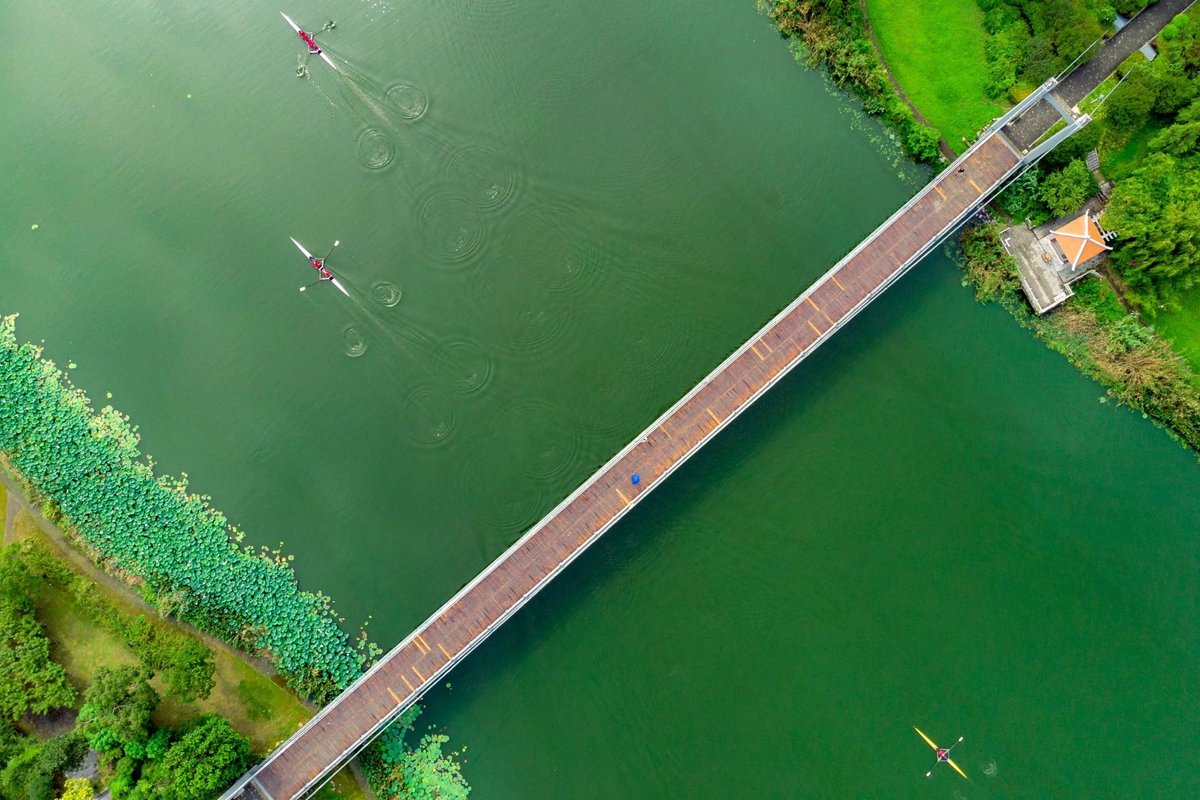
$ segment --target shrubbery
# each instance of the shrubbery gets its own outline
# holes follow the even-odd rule
[[[829,76],[840,86],[850,88],[863,100],[864,111],[881,117],[898,135],[905,152],[917,160],[932,163],[939,159],[939,132],[920,123],[892,85],[866,34],[866,23],[859,3],[840,0],[764,0],[766,11],[784,36],[793,38],[793,55],[811,66],[824,66]]]

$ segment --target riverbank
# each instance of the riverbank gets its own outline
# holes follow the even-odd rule
[[[1195,302],[1200,260],[1189,253],[1194,224],[1187,221],[1200,209],[1200,200],[1183,189],[1200,171],[1186,130],[1198,117],[1195,81],[1187,78],[1195,66],[1196,11],[1172,19],[1163,6],[1146,18],[1162,30],[1156,43],[1160,57],[1151,63],[1136,53],[1080,104],[1097,119],[1053,152],[997,199],[997,213],[1012,220],[1030,219],[1036,224],[1073,213],[1098,191],[1097,177],[1114,199],[1102,222],[1117,234],[1112,258],[1060,309],[1041,318],[1031,314],[991,227],[963,233],[964,272],[982,301],[999,301],[1020,323],[1106,388],[1109,399],[1131,406],[1171,432],[1180,441],[1200,453],[1200,382],[1199,307]],[[896,58],[882,59],[901,92],[928,104],[924,112],[937,120],[940,97],[957,97],[957,114],[988,114],[988,99],[964,96],[962,82],[992,72],[984,93],[995,96],[1010,89],[1016,98],[1050,69],[1071,58],[1071,46],[1085,47],[1080,31],[1096,37],[1112,19],[1069,4],[1059,10],[1077,17],[1074,37],[1055,44],[1040,63],[1029,54],[1031,42],[1051,36],[1054,29],[1023,15],[1024,6],[1000,2],[980,16],[975,8],[957,8],[959,23],[980,28],[960,38],[960,48],[946,56],[975,61],[952,71],[934,68],[942,53],[922,47],[891,47]],[[925,41],[934,35],[927,30],[956,7],[938,7],[936,22],[904,0],[863,0],[880,41]],[[1085,158],[1094,147],[1105,173],[1087,168]],[[1166,179],[1174,182],[1171,192],[1149,189]],[[969,47],[980,34],[988,36],[985,49]],[[1170,229],[1158,223],[1171,218]]]
[[[138,434],[123,415],[108,406],[94,412],[86,395],[34,345],[16,341],[14,315],[0,319],[0,383],[6,402],[0,406],[0,452],[28,501],[53,528],[47,535],[75,553],[75,567],[88,561],[108,575],[105,579],[92,570],[110,592],[137,592],[143,611],[183,622],[235,648],[268,660],[280,679],[297,693],[322,704],[357,677],[379,651],[362,631],[352,643],[327,596],[300,591],[289,558],[277,550],[241,548],[243,535],[201,497],[188,491],[187,481],[155,475],[152,462],[140,451]],[[394,796],[394,788],[453,771],[458,797],[469,792],[451,755],[442,756],[443,739],[423,738],[415,749],[404,744],[402,726],[386,748],[377,748],[373,768],[375,784]],[[239,697],[247,722],[257,715],[270,717],[276,709]],[[293,719],[286,716],[276,734],[291,733]],[[6,518],[16,519],[12,495],[7,497]],[[260,734],[260,740],[277,743],[283,736]],[[83,651],[75,660],[77,667],[94,655]]]
[[[47,584],[36,601],[38,618],[51,642],[51,657],[64,666],[81,699],[100,669],[139,664],[139,658],[121,638],[97,620],[97,608],[128,629],[147,616],[178,635],[188,637],[212,650],[213,685],[207,696],[187,702],[171,695],[160,676],[150,682],[163,698],[153,713],[156,726],[172,729],[201,714],[214,713],[228,720],[234,730],[246,737],[255,753],[266,754],[313,715],[314,709],[289,690],[268,663],[247,657],[215,638],[179,622],[163,618],[131,589],[104,573],[70,545],[70,539],[28,504],[12,475],[0,469],[0,490],[6,498],[3,544],[25,544],[46,567]],[[368,796],[350,769],[344,769],[336,776],[321,797],[364,800]],[[87,581],[95,590],[89,592],[78,580]]]

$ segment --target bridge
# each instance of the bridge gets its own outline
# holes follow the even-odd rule
[[[549,582],[689,458],[968,219],[1017,175],[1091,120],[1072,106],[1081,98],[1078,82],[1063,87],[1053,78],[981,133],[976,142],[841,260],[574,491],[461,590],[260,764],[234,783],[221,800],[293,800],[311,795]],[[1122,32],[1101,47],[1106,59],[1116,64],[1146,42],[1144,26],[1122,39]],[[1189,7],[1194,0],[1161,0],[1158,6]],[[1171,19],[1168,14],[1149,35]]]

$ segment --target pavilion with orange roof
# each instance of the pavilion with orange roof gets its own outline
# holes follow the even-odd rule
[[[1103,233],[1089,211],[1058,229],[1052,231],[1052,240],[1055,248],[1070,265],[1072,273],[1081,265],[1111,249],[1105,242]]]

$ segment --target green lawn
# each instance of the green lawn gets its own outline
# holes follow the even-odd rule
[[[1181,304],[1181,311],[1173,313],[1160,312],[1154,322],[1155,329],[1166,339],[1171,342],[1174,349],[1178,352],[1200,373],[1200,286],[1196,286],[1186,293]]]
[[[935,4],[927,0],[866,0],[868,15],[888,67],[912,102],[958,153],[964,150],[963,137],[972,142],[977,132],[1002,113],[1002,107],[985,95],[987,68],[984,52],[985,34],[982,24],[982,13],[974,0],[943,0]]]
[[[295,696],[226,648],[214,648],[216,686],[205,700],[185,704],[165,696],[154,714],[159,726],[174,726],[191,716],[211,711],[226,717],[235,729],[249,738],[254,752],[267,753],[313,715]],[[51,583],[38,599],[38,617],[51,641],[53,659],[64,666],[71,681],[80,691],[80,698],[100,667],[137,663],[137,659],[116,636],[97,626],[83,611],[69,592]],[[56,544],[44,535],[27,512],[22,511],[14,521],[14,540],[34,538],[57,554]],[[349,800],[365,800],[364,793],[347,769],[335,777],[331,787],[337,794]],[[107,600],[129,615],[143,613],[117,592],[97,583]],[[160,694],[165,694],[163,686],[156,677],[152,682]],[[71,561],[63,560],[65,564],[75,569]]]

